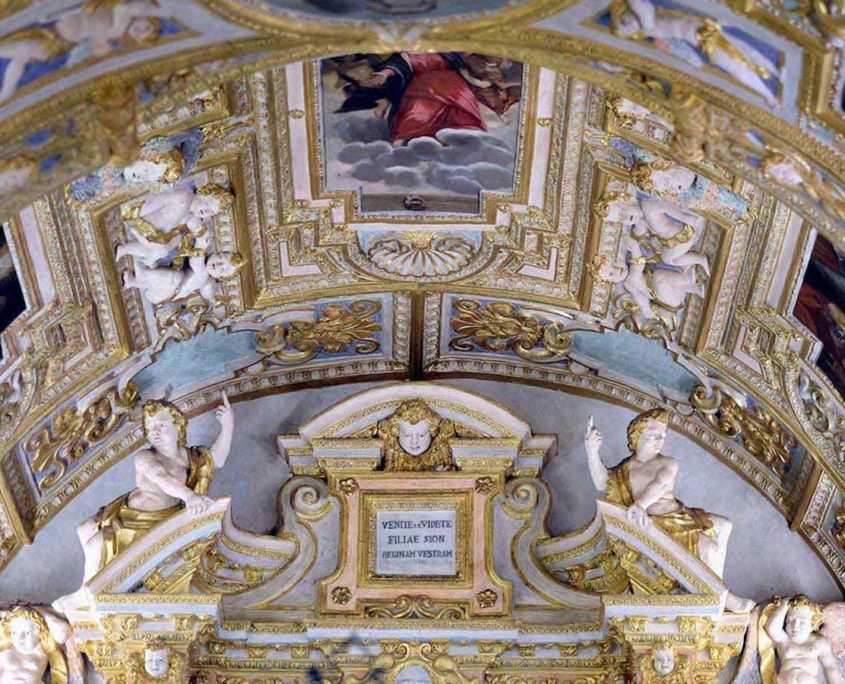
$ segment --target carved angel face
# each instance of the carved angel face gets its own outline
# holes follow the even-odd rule
[[[32,620],[26,617],[15,617],[10,624],[10,634],[13,647],[20,653],[25,654],[32,653],[40,647],[40,634],[38,625]]]
[[[178,445],[179,433],[171,415],[168,410],[161,410],[156,413],[145,418],[145,429],[148,440],[153,447],[158,451],[175,449]]]
[[[423,419],[416,423],[411,423],[404,420],[399,420],[399,443],[402,449],[410,455],[415,456],[421,455],[429,449],[432,439],[429,419]]]
[[[660,675],[665,676],[671,673],[675,667],[675,660],[674,653],[671,649],[665,648],[654,650],[652,657],[653,666],[655,671]]]
[[[649,420],[641,434],[637,446],[637,454],[654,455],[659,454],[664,445],[667,432],[667,425],[661,421],[655,420]]]
[[[150,675],[154,677],[163,677],[168,673],[169,665],[169,650],[166,648],[161,648],[157,649],[146,649],[144,653],[144,661],[145,671]]]
[[[791,608],[788,613],[785,622],[785,630],[790,639],[794,642],[801,643],[807,640],[811,635],[813,631],[813,615],[810,608],[804,606],[800,606],[795,608]]]
[[[696,174],[689,169],[679,166],[672,166],[672,168],[663,170],[654,169],[651,173],[651,179],[654,185],[654,188],[657,193],[672,193],[683,192],[690,189],[696,180]]]

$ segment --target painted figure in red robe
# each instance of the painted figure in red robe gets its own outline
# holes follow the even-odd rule
[[[486,131],[487,127],[480,107],[485,106],[501,116],[520,99],[521,85],[508,83],[503,72],[512,65],[509,60],[466,53],[417,53],[404,52],[392,54],[382,61],[367,55],[352,55],[334,60],[334,67],[343,83],[345,100],[339,111],[346,112],[374,108],[376,116],[388,118],[390,140],[394,146],[401,146],[411,139],[428,136],[433,137],[443,129],[466,129]]]

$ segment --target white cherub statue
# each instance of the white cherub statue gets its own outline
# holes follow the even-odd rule
[[[788,600],[777,599],[763,629],[774,645],[779,661],[776,677],[777,684],[817,684],[819,671],[823,670],[827,684],[843,684],[831,641],[824,634],[818,633],[824,619],[824,613],[821,607],[802,594]],[[761,663],[763,671],[775,662],[765,656],[765,648],[761,648]]]
[[[135,488],[106,505],[97,513],[79,525],[77,533],[83,548],[85,563],[82,589],[56,602],[53,606],[62,611],[85,604],[90,600],[86,585],[93,576],[133,542],[161,521],[180,511],[182,506],[195,515],[206,511],[214,502],[207,495],[215,470],[224,466],[230,451],[234,428],[234,417],[227,397],[223,393],[223,402],[215,413],[221,429],[212,447],[187,447],[187,422],[183,413],[174,405],[165,401],[149,401],[144,404],[142,424],[149,446],[135,455]]]
[[[701,219],[694,214],[664,200],[653,198],[643,198],[636,201],[618,201],[611,204],[608,219],[621,222],[623,228],[632,239],[642,241],[652,238],[661,261],[666,265],[679,267],[700,266],[706,275],[710,275],[709,259],[706,255],[691,249],[698,236],[699,230],[695,224]]]
[[[628,447],[632,454],[616,466],[609,469],[603,464],[600,453],[602,437],[590,418],[584,438],[589,470],[595,486],[609,501],[625,507],[627,520],[641,529],[648,530],[655,527],[701,560],[718,576],[722,576],[732,524],[727,518],[697,508],[689,507],[675,497],[674,489],[679,467],[676,459],[661,453],[667,435],[669,414],[664,409],[652,409],[641,414],[632,420],[627,429]],[[749,612],[755,603],[728,592],[725,605],[728,610],[736,612]]]
[[[66,657],[61,647],[72,642],[72,630],[69,624],[49,609],[38,607],[17,606],[6,612],[0,622],[0,681],[4,684],[41,684],[45,674],[49,671],[51,684],[82,684],[83,679],[81,658],[74,648]]]
[[[636,240],[626,241],[628,259],[608,260],[604,254],[594,259],[592,270],[597,278],[615,284],[621,283],[623,288],[630,296],[637,308],[635,315],[637,323],[641,326],[651,319],[659,319],[671,326],[672,313],[680,308],[690,294],[703,297],[705,293],[705,284],[698,281],[694,268],[689,266],[684,267],[679,270],[657,269],[646,272],[647,260]]]
[[[156,306],[184,299],[197,292],[208,302],[213,302],[220,282],[234,277],[243,265],[243,259],[238,253],[225,251],[205,254],[204,243],[197,241],[197,248],[188,251],[188,265],[181,269],[174,265],[154,265],[178,252],[179,237],[173,238],[169,244],[154,242],[135,232],[135,240],[121,246],[116,256],[127,254],[139,257],[134,266],[134,272],[124,273],[124,287],[140,289],[145,299]]]
[[[166,243],[185,230],[189,233],[200,234],[204,227],[204,221],[219,214],[233,203],[233,194],[228,190],[214,183],[210,183],[195,189],[191,184],[180,184],[162,191],[152,193],[146,196],[141,204],[132,205],[122,212],[125,222],[148,239],[153,241]]]

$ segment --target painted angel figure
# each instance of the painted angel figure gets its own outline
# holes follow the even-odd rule
[[[614,34],[621,37],[635,40],[650,39],[679,58],[698,67],[703,62],[693,49],[699,49],[712,64],[764,98],[769,105],[774,106],[779,102],[766,81],[780,77],[780,66],[750,44],[724,31],[718,23],[710,18],[659,7],[650,0],[614,0],[610,6],[610,27]]]
[[[0,42],[0,57],[9,61],[3,74],[0,89],[0,102],[6,101],[14,94],[29,63],[51,61],[84,48],[91,56],[102,57],[113,49],[113,40],[128,39],[140,46],[151,45],[158,38],[160,30],[158,18],[169,14],[171,10],[155,0],[89,0],[80,6],[61,12],[54,17],[49,18],[47,26],[37,25],[22,29],[8,36]],[[89,55],[81,56],[71,54],[71,62],[82,62]]]
[[[835,639],[841,649],[843,627],[842,612],[843,604],[832,604],[825,610],[805,596],[797,595],[788,600],[777,598],[764,626],[765,632],[774,645],[779,661],[779,666],[775,681],[779,684],[817,684],[819,671],[823,670],[827,684],[841,684],[842,680],[832,642],[826,634],[818,632],[824,621],[826,629],[822,632],[836,632]],[[761,668],[764,684],[770,684],[774,660],[765,654],[765,648],[761,648]]]
[[[0,621],[0,680],[5,684],[41,684],[48,670],[52,684],[83,684],[83,666],[79,655],[72,643],[73,632],[70,625],[50,609],[41,607],[17,606],[5,613]],[[62,651],[63,646],[68,650],[67,654]]]
[[[707,256],[691,249],[699,233],[696,223],[699,218],[694,214],[664,200],[646,197],[635,201],[620,202],[613,205],[616,218],[621,221],[623,228],[634,240],[642,242],[652,237],[657,241],[656,249],[663,263],[670,266],[683,267],[699,265],[708,277],[710,273],[709,261]]]

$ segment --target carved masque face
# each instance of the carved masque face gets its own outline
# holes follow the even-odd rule
[[[427,451],[431,444],[431,437],[429,420],[424,419],[414,424],[403,420],[399,420],[399,443],[402,449],[410,455],[417,456]]]
[[[154,677],[162,677],[167,674],[169,667],[169,652],[167,648],[154,650],[150,649],[145,650],[144,655],[144,659],[145,671],[150,675]]]
[[[655,454],[660,452],[664,444],[667,432],[667,425],[657,420],[649,420],[641,434],[637,446],[637,453]]]
[[[170,413],[163,409],[145,419],[145,426],[147,437],[150,443],[156,450],[172,449],[178,446],[178,430]]]
[[[670,649],[659,649],[654,651],[652,657],[654,670],[659,674],[664,676],[670,674],[674,669],[675,665],[674,652]]]
[[[672,193],[683,192],[690,189],[694,183],[696,178],[695,172],[683,167],[675,166],[667,170],[654,170],[651,174],[651,178],[656,192],[661,193]]]
[[[785,623],[785,631],[791,640],[800,643],[805,641],[811,636],[813,629],[811,609],[804,607],[789,609]]]
[[[13,647],[20,653],[24,654],[31,653],[39,648],[40,644],[40,640],[39,629],[35,622],[28,618],[23,617],[19,617],[12,620],[10,626],[11,639]]]

